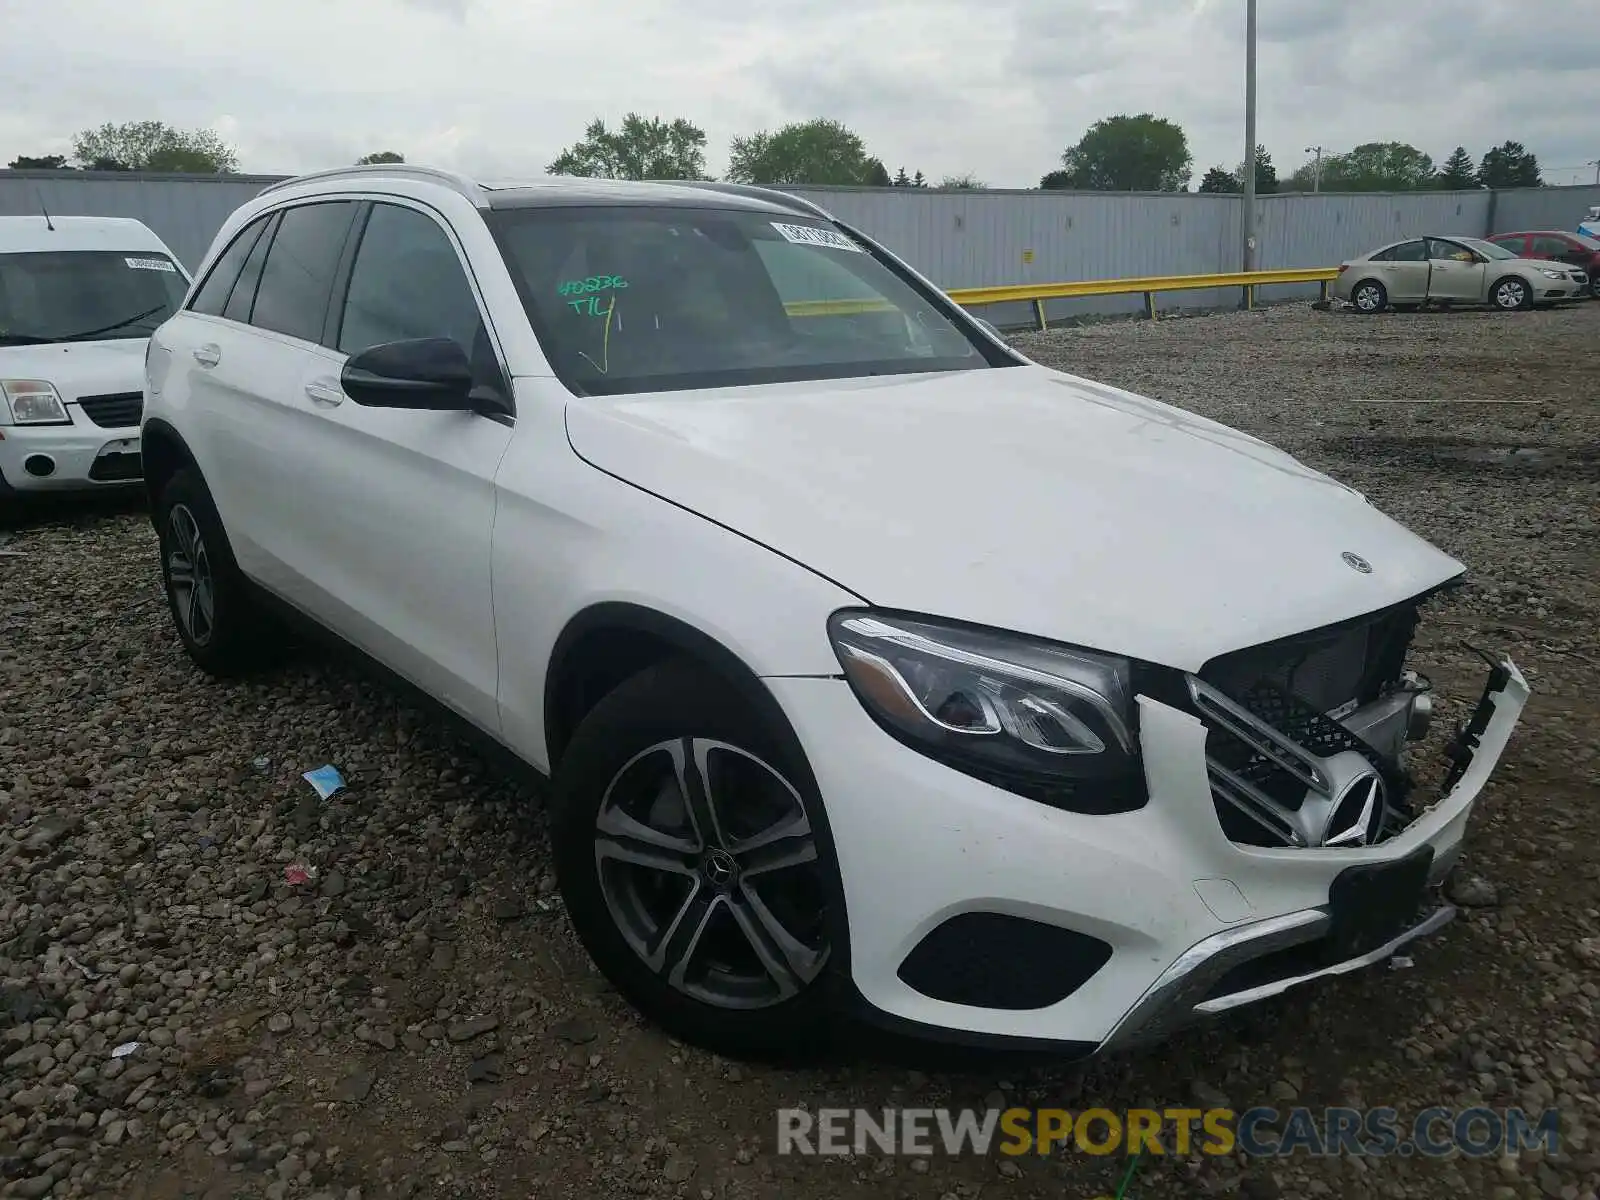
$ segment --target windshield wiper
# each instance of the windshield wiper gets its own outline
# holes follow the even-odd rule
[[[58,340],[52,337],[24,334],[13,334],[0,332],[0,344],[15,345],[31,345],[48,344]]]
[[[164,302],[140,313],[115,323],[98,328],[62,336],[53,340],[65,342],[91,339],[136,323],[164,310],[167,306]]]

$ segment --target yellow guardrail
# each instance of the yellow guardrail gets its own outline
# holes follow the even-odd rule
[[[1155,296],[1160,292],[1242,286],[1246,308],[1253,307],[1255,288],[1277,284],[1319,283],[1321,299],[1327,300],[1327,284],[1339,276],[1335,267],[1079,281],[957,289],[947,292],[951,299],[965,308],[1012,302],[1032,302],[1039,330],[1048,328],[1044,305],[1049,299],[1143,293],[1146,316],[1155,317]],[[792,301],[784,305],[790,316],[831,316],[890,310],[894,307],[883,300],[859,299]]]
[[[1274,285],[1319,282],[1321,298],[1326,300],[1328,283],[1339,276],[1336,268],[1298,269],[1081,281],[1041,284],[1026,284],[950,290],[947,294],[964,308],[1009,302],[1032,301],[1039,330],[1048,327],[1044,305],[1048,299],[1143,293],[1146,316],[1155,317],[1155,296],[1160,292],[1238,286],[1244,288],[1244,304],[1248,308],[1253,306],[1255,287]]]

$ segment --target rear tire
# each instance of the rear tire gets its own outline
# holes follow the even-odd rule
[[[262,665],[279,643],[280,631],[261,610],[237,564],[208,488],[196,469],[186,467],[173,475],[161,491],[154,516],[160,542],[162,577],[174,626],[188,656],[207,674],[221,678],[237,677]]]
[[[725,1055],[769,1059],[812,1058],[829,1046],[834,1029],[834,977],[828,908],[841,895],[821,808],[806,771],[787,760],[781,744],[717,675],[690,660],[672,660],[647,669],[610,692],[581,722],[555,770],[550,811],[555,865],[570,919],[596,965],[637,1009],[675,1036]]]
[[[1383,285],[1375,280],[1362,280],[1351,291],[1351,302],[1357,311],[1365,315],[1373,315],[1383,312],[1388,304],[1387,292]]]
[[[1533,308],[1533,290],[1524,280],[1516,276],[1507,276],[1496,282],[1490,290],[1490,301],[1496,309],[1503,311],[1513,311]]]

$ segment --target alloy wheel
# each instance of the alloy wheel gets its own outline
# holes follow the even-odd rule
[[[1527,290],[1525,284],[1517,280],[1505,280],[1496,287],[1495,294],[1495,299],[1497,306],[1503,309],[1514,309],[1522,307],[1526,300]]]
[[[1378,289],[1372,285],[1364,285],[1357,288],[1353,298],[1355,305],[1360,311],[1368,313],[1374,312],[1380,307],[1380,299]]]
[[[801,796],[774,766],[736,746],[708,738],[683,738],[655,744],[628,760],[608,785],[596,816],[594,852],[601,893],[615,927],[648,968],[680,992],[714,1006],[732,1009],[764,1008],[793,998],[819,975],[828,958],[823,893],[814,834]]]
[[[187,505],[177,504],[172,507],[168,519],[167,574],[174,610],[185,634],[198,647],[208,644],[214,634],[215,586],[210,559],[198,523]]]

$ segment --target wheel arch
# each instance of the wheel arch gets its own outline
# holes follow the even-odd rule
[[[146,421],[141,432],[141,462],[146,493],[153,519],[160,493],[174,474],[185,467],[199,468],[195,457],[184,439],[170,423],[157,417]]]
[[[805,763],[797,735],[777,699],[742,658],[716,638],[693,625],[648,606],[627,602],[599,602],[575,614],[558,635],[549,657],[544,686],[544,728],[547,755],[552,773],[582,718],[608,693],[631,676],[670,657],[685,657],[703,664],[728,685],[785,744],[800,766]]]

